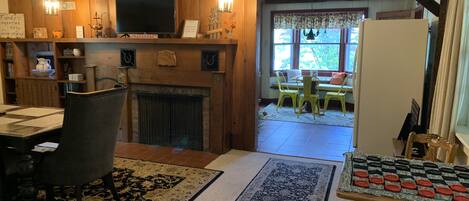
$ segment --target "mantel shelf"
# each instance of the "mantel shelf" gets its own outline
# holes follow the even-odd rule
[[[156,44],[179,45],[236,45],[238,40],[230,39],[178,39],[146,39],[124,38],[85,38],[81,39],[73,38],[51,39],[36,39],[28,38],[26,39],[0,39],[0,42],[33,43],[92,43],[103,44],[107,43],[111,44],[115,43],[136,44]]]

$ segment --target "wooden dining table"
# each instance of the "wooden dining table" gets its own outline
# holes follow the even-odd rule
[[[33,177],[35,168],[33,158],[33,150],[36,145],[44,142],[53,141],[57,141],[60,135],[60,131],[62,127],[64,112],[62,108],[46,108],[6,105],[0,105],[0,156],[4,156],[4,154],[15,154],[19,158],[16,166],[16,170],[19,175],[18,196],[18,200],[36,200],[37,190],[34,184]],[[0,163],[3,163],[4,159],[0,158]],[[5,167],[9,164],[4,164],[0,167]],[[4,196],[5,195],[0,195],[0,199]]]

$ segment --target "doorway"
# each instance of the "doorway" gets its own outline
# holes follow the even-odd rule
[[[262,74],[257,81],[261,83],[259,99],[260,99],[258,115],[257,151],[278,154],[343,161],[343,152],[354,151],[352,138],[354,124],[353,85],[352,73],[354,68],[355,50],[358,45],[358,27],[322,29],[309,29],[276,27],[273,22],[275,15],[292,14],[287,12],[296,12],[304,14],[306,10],[294,10],[284,11],[279,5],[265,4],[262,7],[261,39],[263,48],[260,53],[261,69]],[[301,97],[311,96],[318,96],[299,106]],[[347,9],[351,12],[360,12],[365,15],[367,9]],[[316,12],[328,12],[326,8]],[[293,98],[290,92],[298,95]],[[316,10],[309,10],[306,12],[313,12]],[[286,97],[283,102],[281,96]],[[325,100],[331,98],[330,102]],[[308,76],[310,80],[306,80]]]

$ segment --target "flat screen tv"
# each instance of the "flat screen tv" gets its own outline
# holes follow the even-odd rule
[[[175,0],[116,0],[117,31],[119,33],[148,33],[171,34],[176,32],[175,17]]]

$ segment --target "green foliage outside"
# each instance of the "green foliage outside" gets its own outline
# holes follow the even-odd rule
[[[340,38],[341,29],[329,29],[325,30],[323,29],[319,31],[319,35],[313,40],[307,40],[303,33],[307,33],[311,30],[303,30],[306,32],[301,31],[299,59],[299,68],[307,70],[326,70],[335,71],[339,70]],[[292,30],[284,29],[276,29],[274,32],[274,43],[277,43],[274,47],[274,70],[282,70],[291,69],[293,45],[291,45],[292,41]],[[352,71],[355,57],[356,45],[348,45],[346,51],[346,71]],[[350,42],[354,43],[358,43],[358,28],[350,29]],[[313,29],[313,33],[317,34],[317,30]]]

